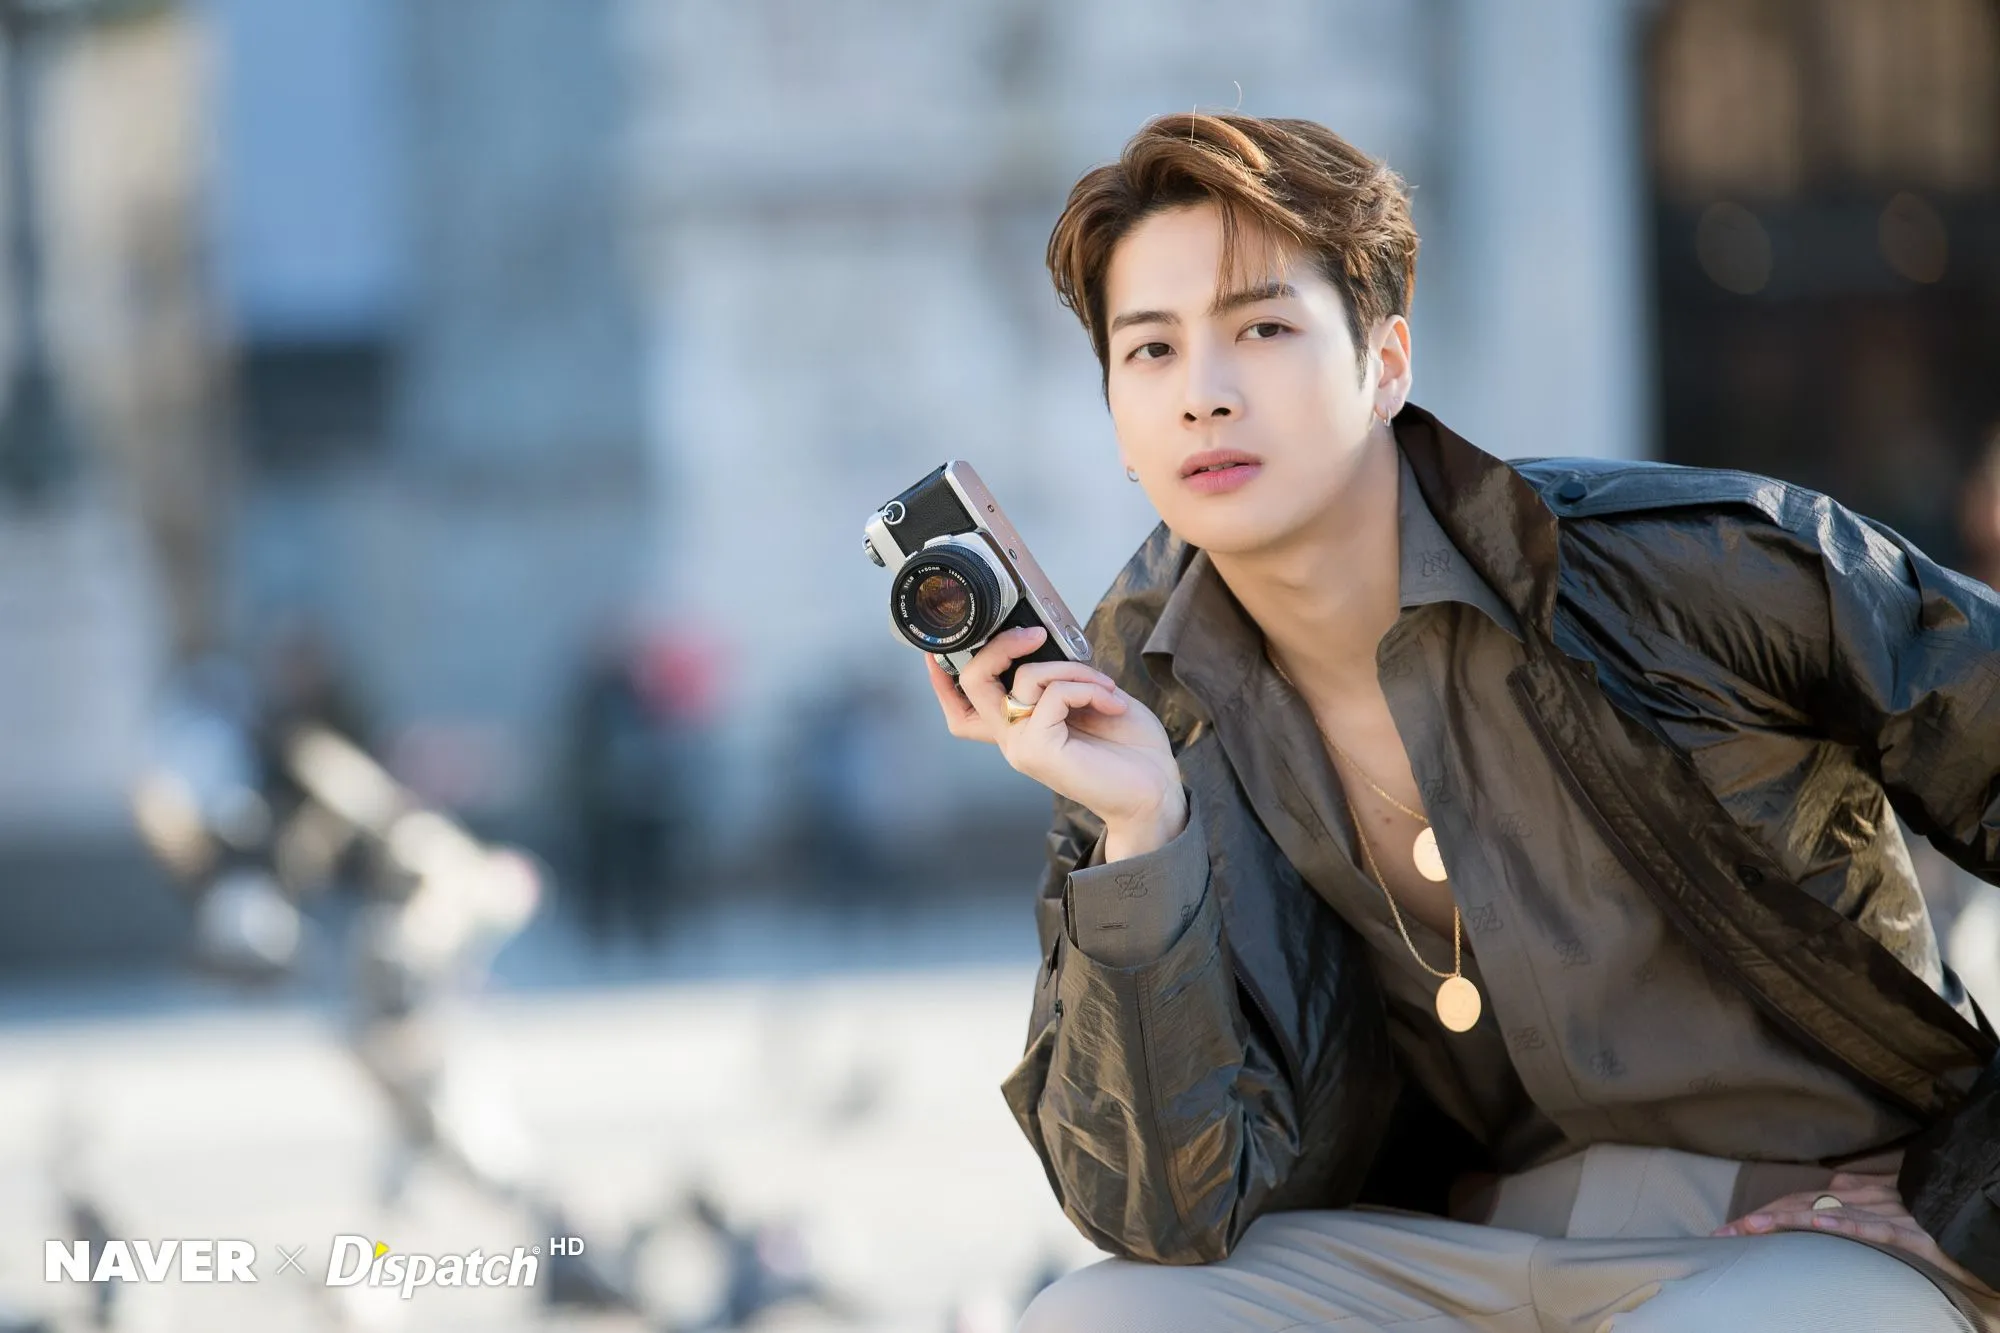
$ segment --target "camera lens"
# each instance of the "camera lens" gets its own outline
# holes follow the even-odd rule
[[[891,589],[892,614],[899,631],[913,644],[932,652],[951,651],[982,640],[990,634],[1004,612],[998,580],[986,561],[973,552],[948,544],[939,544],[914,557],[899,570]]]
[[[948,636],[959,632],[969,616],[972,606],[972,592],[958,575],[939,570],[926,574],[912,590],[911,604],[927,630],[940,636]]]

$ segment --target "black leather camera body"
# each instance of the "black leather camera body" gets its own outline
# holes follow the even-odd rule
[[[890,610],[893,627],[907,641],[930,654],[954,676],[993,635],[1011,628],[1041,626],[1049,632],[1042,644],[999,674],[1000,684],[1010,690],[1015,668],[1028,661],[1090,661],[1091,649],[1084,632],[970,463],[954,460],[940,466],[877,509],[865,525],[864,550],[875,563],[891,569]]]

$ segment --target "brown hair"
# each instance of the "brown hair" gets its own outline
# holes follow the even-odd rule
[[[1360,366],[1366,366],[1365,334],[1380,318],[1409,312],[1419,238],[1410,219],[1406,186],[1399,176],[1315,121],[1179,112],[1151,120],[1127,143],[1118,161],[1092,169],[1075,184],[1050,237],[1046,259],[1060,301],[1082,321],[1108,383],[1108,338],[1103,288],[1115,246],[1144,218],[1164,210],[1212,202],[1220,207],[1223,233],[1220,284],[1234,271],[1238,233],[1246,220],[1288,252],[1310,254],[1323,276],[1343,294]]]

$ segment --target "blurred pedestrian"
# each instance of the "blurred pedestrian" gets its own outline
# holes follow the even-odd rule
[[[326,729],[371,755],[378,737],[372,715],[321,620],[298,611],[283,618],[265,638],[257,659],[255,713],[252,731],[260,792],[269,811],[272,839],[270,854],[275,872],[294,894],[308,894],[324,886],[357,891],[364,874],[362,846],[350,840],[336,817],[309,799],[294,774],[288,750],[295,737],[312,728]]]
[[[1965,572],[1992,587],[2000,588],[2000,423],[1994,423],[1966,478],[1960,497],[1959,518],[1960,535],[1966,552]]]
[[[885,681],[852,673],[830,684],[824,693],[805,702],[793,734],[796,747],[787,765],[792,781],[793,825],[803,885],[823,899],[851,905],[881,898],[893,890],[897,870],[891,826],[895,811],[897,773],[893,761],[894,696]]]
[[[586,662],[571,706],[568,805],[578,845],[578,878],[585,928],[598,945],[608,944],[622,926],[630,926],[649,945],[657,940],[668,908],[689,896],[706,855],[699,828],[699,770],[714,681],[708,655],[692,638],[638,628],[601,634]]]
[[[289,772],[284,751],[290,737],[304,727],[322,727],[372,753],[373,723],[353,679],[336,654],[323,624],[315,618],[302,613],[287,617],[266,637],[258,664],[255,737],[266,794],[281,821],[304,795]]]
[[[1925,867],[1927,893],[1947,961],[1987,1011],[2000,1014],[2000,888],[1933,854]],[[1959,526],[1966,557],[1965,573],[1993,588],[2000,589],[2000,421],[1992,426],[1967,476],[1960,497]]]

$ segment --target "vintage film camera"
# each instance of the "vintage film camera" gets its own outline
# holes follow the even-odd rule
[[[971,465],[956,459],[941,466],[883,505],[865,525],[864,550],[875,563],[893,570],[889,607],[894,628],[908,642],[927,652],[954,676],[992,636],[1010,628],[1042,625],[1049,633],[1041,645],[999,674],[1001,686],[1010,689],[1015,668],[1028,661],[1090,661],[1091,647],[1081,628]]]

